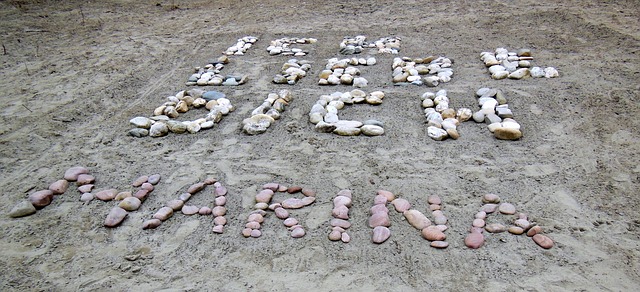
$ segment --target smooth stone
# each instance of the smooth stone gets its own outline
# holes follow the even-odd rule
[[[294,198],[288,198],[281,202],[282,207],[286,209],[297,209],[301,208],[305,206],[304,202],[300,199]]]
[[[219,196],[214,199],[214,205],[217,206],[222,206],[226,205],[227,200],[226,197],[227,196]]]
[[[533,236],[533,238],[534,242],[544,249],[548,249],[552,248],[554,244],[553,240],[546,236],[542,234],[537,234]]]
[[[154,190],[154,186],[152,184],[148,183],[144,183],[141,185],[141,189],[146,190],[150,192],[152,192]]]
[[[481,219],[477,218],[473,220],[472,225],[474,227],[483,228],[485,225],[486,224],[484,219]]]
[[[291,232],[291,237],[294,238],[299,238],[303,237],[306,233],[304,229],[300,227],[296,228],[294,228]]]
[[[247,220],[249,222],[254,222],[263,223],[264,221],[264,217],[262,214],[258,213],[254,213],[250,214]]]
[[[446,235],[435,226],[429,226],[421,230],[421,233],[424,238],[430,241],[442,241],[446,239]]]
[[[199,182],[192,185],[187,189],[187,193],[191,194],[192,195],[202,190],[206,186],[203,182]]]
[[[96,193],[95,196],[98,199],[104,201],[109,201],[114,199],[118,193],[119,192],[115,189],[106,189],[108,190],[103,190],[99,192]]]
[[[76,185],[79,186],[83,186],[81,185],[91,184],[95,181],[95,177],[89,174],[81,174],[77,176]]]
[[[492,74],[491,73],[491,78],[497,80],[501,80],[506,78],[510,75],[508,71],[499,71]]]
[[[134,193],[133,196],[141,200],[142,201],[146,200],[146,198],[149,194],[149,192],[148,190],[140,189]]]
[[[256,193],[255,199],[257,203],[269,203],[271,200],[275,192],[270,189],[262,189],[257,195]]]
[[[289,213],[286,209],[279,207],[280,208],[276,208],[274,211],[276,215],[279,219],[287,219],[289,217]]]
[[[84,202],[88,202],[93,200],[94,199],[94,195],[92,193],[86,192],[87,193],[83,193],[80,198],[80,201]]]
[[[427,198],[427,202],[430,204],[435,204],[440,205],[442,202],[441,198],[437,195],[431,195]]]
[[[433,126],[429,126],[427,130],[427,135],[434,140],[439,141],[440,141],[448,137],[448,133],[444,130],[440,128]]]
[[[438,248],[440,249],[447,248],[449,244],[445,241],[432,241],[430,244],[431,247]]]
[[[401,198],[396,198],[398,199],[394,199],[391,203],[394,207],[397,212],[403,213],[411,208],[411,204],[405,199]]]
[[[396,198],[394,194],[392,192],[385,190],[377,190],[376,195],[379,196],[383,196],[386,200],[386,202],[391,202]],[[385,202],[381,202],[379,203],[383,203]]]
[[[64,174],[63,178],[68,181],[75,181],[77,180],[79,175],[84,174],[88,174],[89,172],[90,171],[86,168],[81,166],[75,166],[66,170]]]
[[[54,195],[58,195],[62,194],[68,189],[69,183],[67,180],[61,179],[63,180],[59,180],[49,185],[48,189],[52,191]]]
[[[119,225],[125,218],[128,214],[126,210],[122,208],[118,207],[113,207],[105,219],[104,224],[105,227],[115,227]]]
[[[334,241],[342,240],[341,239],[342,232],[336,230],[332,230],[329,234],[328,236],[329,240]]]
[[[503,203],[499,205],[498,210],[500,213],[508,215],[512,215],[516,213],[516,207],[513,205],[509,203]]]
[[[480,211],[476,213],[474,217],[476,219],[484,219],[482,220],[486,219],[487,213],[483,211]]]
[[[218,216],[224,216],[226,213],[226,208],[222,206],[217,206],[212,209],[212,215],[217,217]]]
[[[164,221],[168,219],[172,216],[174,212],[172,208],[168,207],[163,207],[159,209],[153,216],[154,219],[158,219],[162,221]]]
[[[411,225],[415,228],[419,230],[422,230],[428,227],[432,224],[430,220],[421,212],[417,210],[413,209],[412,209],[405,211],[403,214],[404,216]]]
[[[390,230],[386,227],[382,226],[378,226],[373,229],[372,238],[372,242],[378,244],[385,242],[390,236],[391,234]]]
[[[386,204],[388,201],[388,197],[385,196],[381,194],[374,196],[374,205],[378,205],[378,204],[382,205],[386,205]]]
[[[140,138],[145,137],[149,135],[149,130],[140,128],[133,128],[128,131],[128,135],[133,137]]]
[[[21,201],[13,207],[9,213],[9,217],[16,218],[26,216],[36,213],[36,209],[33,204],[29,201]]]
[[[185,205],[181,208],[181,212],[185,215],[192,215],[197,214],[200,209],[200,207],[192,205]]]
[[[440,225],[445,225],[447,222],[447,218],[443,215],[438,215],[440,216],[435,216],[434,221],[435,224]]]
[[[224,226],[222,225],[216,225],[212,228],[212,232],[218,234],[222,234],[224,231]]]
[[[543,68],[537,67],[533,67],[531,68],[530,69],[530,75],[535,78],[538,78],[545,77],[545,71]]]
[[[148,176],[144,175],[137,178],[132,182],[132,186],[134,187],[138,187],[142,185],[142,184],[147,182],[149,178]]]
[[[544,69],[545,74],[545,78],[552,78],[557,77],[559,76],[559,72],[555,68],[551,67],[548,67]]]
[[[481,123],[485,121],[485,116],[484,112],[480,111],[478,111],[472,114],[472,116],[473,120],[477,123]]]
[[[349,219],[349,208],[343,205],[335,207],[334,207],[332,211],[332,216],[336,218],[343,219]]]
[[[497,195],[490,193],[487,194],[483,195],[482,200],[483,203],[491,203],[496,204],[500,202],[500,198]]]
[[[184,205],[184,201],[182,200],[176,199],[178,200],[172,200],[167,202],[166,205],[168,207],[175,211],[181,210]]]
[[[151,219],[144,222],[143,223],[142,229],[154,229],[161,225],[162,221],[158,219]]]
[[[361,133],[367,136],[379,136],[384,134],[384,128],[381,127],[376,125],[362,125],[364,126],[360,127]]]
[[[345,206],[348,208],[349,207],[351,207],[352,203],[352,199],[348,197],[341,195],[337,195],[333,200],[334,207]]]
[[[521,68],[511,72],[508,76],[508,78],[513,79],[520,79],[530,76],[530,72],[528,68]]]
[[[508,228],[508,232],[513,234],[516,235],[520,235],[524,233],[524,229],[520,227],[516,226],[511,226]]]
[[[222,226],[226,225],[227,221],[225,217],[221,216],[216,216],[213,221],[214,225],[222,225]]]
[[[330,225],[334,227],[340,227],[346,229],[348,229],[351,225],[351,223],[349,221],[341,219],[336,218],[332,218],[330,222]]]
[[[499,233],[504,232],[508,229],[505,226],[499,223],[493,223],[485,226],[485,230],[488,232],[493,233]]]
[[[121,208],[127,211],[133,211],[137,210],[140,206],[141,202],[138,198],[134,197],[128,197],[124,199],[117,205]]]
[[[166,123],[169,130],[170,131],[177,134],[181,134],[186,132],[187,130],[187,124],[184,123],[179,121],[175,121],[171,120],[173,121],[167,121],[167,123]]]
[[[262,232],[258,229],[254,229],[250,231],[250,236],[253,238],[259,238],[262,234]]]
[[[146,117],[136,117],[134,118],[133,118],[129,121],[130,123],[138,128],[140,128],[149,129],[153,123],[154,122],[150,119]]]
[[[481,211],[483,211],[487,214],[490,214],[496,211],[498,207],[498,205],[496,204],[486,204],[481,207]]]
[[[149,131],[149,135],[152,137],[160,137],[165,136],[168,134],[169,130],[168,126],[165,123],[159,122],[152,125]]]
[[[504,140],[517,140],[521,138],[522,137],[522,133],[521,131],[517,129],[504,127],[501,127],[494,130],[494,135],[497,139]]]
[[[334,133],[343,136],[356,136],[360,134],[361,133],[361,129],[360,128],[342,127],[338,127],[332,132]]]
[[[132,197],[133,196],[131,192],[129,191],[126,191],[118,193],[114,199],[114,200],[121,201],[128,197]]]
[[[344,243],[346,243],[350,242],[351,237],[345,232],[344,231],[341,235],[341,236],[340,240]]]
[[[527,231],[527,235],[528,237],[532,237],[543,232],[542,228],[539,226],[533,226]]]
[[[464,240],[465,245],[469,248],[473,249],[477,249],[481,247],[483,245],[484,241],[484,235],[480,233],[472,232],[467,235]]]

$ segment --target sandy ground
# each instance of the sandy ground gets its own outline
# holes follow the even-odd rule
[[[143,206],[116,229],[105,229],[102,221],[115,202],[79,203],[79,194],[72,188],[34,215],[18,219],[0,216],[0,291],[48,290],[261,291],[428,291],[637,291],[640,287],[640,196],[640,121],[640,14],[637,1],[458,1],[356,1],[325,5],[310,1],[89,1],[0,1],[2,120],[0,127],[0,162],[1,210],[6,213],[29,194],[62,177],[68,166],[86,165],[97,178],[96,188],[132,189],[129,183],[139,175],[158,173],[164,178]],[[379,137],[342,137],[314,132],[306,115],[320,94],[350,90],[347,86],[319,87],[316,79],[327,58],[338,57],[338,45],[342,38],[359,34],[375,39],[386,36],[402,36],[402,56],[444,55],[454,59],[454,79],[436,89],[447,89],[453,106],[476,108],[474,92],[484,86],[503,89],[525,134],[520,141],[496,141],[483,124],[465,123],[459,128],[461,139],[438,142],[429,139],[418,99],[427,87],[393,87],[390,75],[391,55],[375,55],[379,64],[362,70],[370,85],[367,91],[382,90],[387,94],[382,106],[353,106],[340,115],[348,119],[376,118],[385,122],[386,134]],[[131,117],[148,115],[169,96],[181,90],[193,67],[215,57],[245,34],[261,38],[245,56],[233,58],[226,70],[249,75],[250,81],[243,86],[210,88],[226,93],[238,108],[215,127],[197,134],[171,135],[160,139],[127,137]],[[389,190],[424,210],[427,195],[440,194],[449,220],[448,249],[436,250],[393,210],[391,239],[379,246],[370,242],[371,230],[365,223],[377,189]],[[253,205],[253,197],[262,184],[272,181],[316,189],[319,197],[314,205],[292,212],[308,230],[305,238],[293,239],[272,214],[268,216],[261,239],[245,239],[239,234]],[[489,236],[481,250],[466,249],[463,240],[484,193],[495,192],[539,224],[557,244],[550,250],[542,250],[530,238],[503,233]],[[213,235],[211,218],[176,215],[155,230],[141,230],[142,222],[193,183],[214,176],[230,189],[226,233]],[[532,49],[536,65],[558,67],[560,78],[492,81],[479,59],[479,53],[499,47]],[[293,87],[269,83],[288,57],[268,55],[264,50],[270,41],[285,36],[318,38],[305,59],[315,62],[309,76]],[[240,132],[241,122],[269,93],[289,88],[296,98],[282,118],[264,134],[250,137]],[[354,190],[350,244],[328,241],[331,200],[343,188]],[[212,204],[212,196],[206,192],[192,198],[193,204]],[[509,223],[509,217],[496,217],[496,222]]]

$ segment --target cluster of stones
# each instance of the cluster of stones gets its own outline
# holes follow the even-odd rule
[[[408,84],[421,85],[425,85],[429,87],[435,87],[442,83],[448,82],[453,78],[452,60],[446,57],[438,57],[430,56],[425,58],[417,58],[413,59],[405,57],[403,58],[394,58],[392,65],[392,80],[395,85],[403,85]]]
[[[512,111],[509,109],[506,96],[500,89],[480,88],[476,93],[479,105],[481,109],[473,114],[473,119],[478,123],[484,122],[488,125],[488,129],[492,132],[497,139],[506,140],[516,140],[522,137],[521,126],[514,120]]]
[[[259,238],[262,234],[261,229],[261,225],[264,221],[267,209],[274,211],[277,218],[281,219],[290,232],[291,238],[298,238],[303,237],[306,233],[303,227],[296,218],[290,217],[288,209],[299,209],[309,205],[315,202],[315,193],[313,190],[295,186],[288,187],[277,183],[268,183],[262,186],[262,190],[258,192],[255,197],[255,210],[249,214],[245,227],[242,231],[242,235],[245,237]],[[305,197],[301,199],[295,198],[288,198],[280,202],[271,203],[272,199],[276,192],[285,192],[292,194],[301,192]]]
[[[358,88],[362,88],[367,86],[368,82],[364,77],[360,77],[360,70],[353,66],[362,65],[371,66],[376,64],[376,60],[373,56],[368,58],[349,58],[343,59],[333,58],[329,59],[325,68],[319,75],[319,85],[351,85]]]
[[[146,220],[143,224],[142,229],[155,229],[165,221],[173,216],[174,212],[179,211],[185,215],[213,215],[214,221],[213,233],[223,233],[227,221],[225,217],[226,211],[225,205],[226,201],[227,189],[219,182],[214,178],[206,178],[203,182],[199,182],[189,186],[186,192],[179,195],[178,199],[170,200],[152,216],[152,219]],[[204,189],[208,185],[214,185],[215,206],[213,209],[207,206],[186,205],[186,204],[191,197]]]
[[[9,213],[10,217],[15,218],[32,215],[38,210],[50,205],[55,196],[63,194],[68,189],[70,182],[75,182],[78,187],[78,191],[82,193],[90,192],[94,185],[95,177],[89,174],[89,170],[85,167],[78,166],[72,167],[65,171],[63,178],[50,184],[47,189],[37,191],[30,194],[27,199],[16,204]]]
[[[293,101],[293,96],[289,90],[281,90],[278,94],[274,93],[270,93],[261,105],[252,111],[251,117],[243,120],[243,131],[248,134],[253,135],[264,133],[270,126],[276,120],[280,118],[286,107],[289,103]]]
[[[388,191],[382,190],[378,190],[376,195],[374,198],[374,204],[370,210],[370,216],[368,220],[368,226],[373,228],[371,241],[376,244],[380,244],[386,241],[391,236],[391,232],[389,228],[391,225],[387,203],[391,202],[395,199],[395,195]]]
[[[301,79],[306,76],[307,72],[311,69],[311,64],[309,61],[293,59],[290,59],[282,66],[280,74],[277,74],[273,79],[273,83],[278,84],[286,84],[293,85],[297,83]]]
[[[257,37],[250,36],[246,36],[239,39],[238,39],[236,44],[228,48],[224,53],[226,55],[242,55],[258,41]]]
[[[357,104],[365,102],[372,105],[378,105],[382,103],[384,96],[383,91],[376,91],[372,92],[368,95],[363,91],[359,89],[355,89],[349,92],[335,92],[330,95],[322,95],[316,103],[312,107],[309,114],[309,119],[311,123],[315,124],[315,130],[324,133],[334,133],[343,136],[353,136],[363,134],[369,136],[378,136],[384,134],[384,126],[383,122],[375,120],[368,120],[364,122],[348,120],[340,120],[337,114],[339,109],[343,109],[345,105]]]
[[[528,77],[532,77],[539,78],[544,77],[549,78],[558,77],[559,75],[558,71],[553,67],[548,67],[544,68],[531,66],[531,62],[533,58],[529,49],[521,49],[516,52],[510,52],[504,48],[498,48],[493,52],[483,52],[480,54],[480,58],[488,68],[491,78],[498,80],[507,78],[514,79],[522,79]]]
[[[196,133],[203,129],[207,129],[212,128],[215,124],[220,122],[222,118],[234,110],[235,108],[223,93],[215,91],[206,91],[195,88],[194,89],[184,90],[179,92],[174,96],[167,97],[167,101],[153,111],[153,115],[149,118],[145,117],[136,117],[130,120],[130,123],[136,127],[129,131],[129,135],[136,137],[146,137],[144,136],[159,137],[165,136],[170,132],[179,134],[187,132],[192,133]],[[185,113],[193,108],[203,108],[209,111],[205,117],[190,121],[178,121],[174,119],[180,116],[181,113]]]
[[[435,226],[423,213],[416,209],[411,209],[411,204],[406,200],[402,198],[394,198],[391,202],[397,212],[402,213],[407,221],[415,228],[421,231],[421,235],[427,240],[431,242],[430,245],[435,248],[444,248],[448,247],[448,243],[445,241],[446,236],[443,232],[449,228],[446,225],[448,220],[442,210],[442,202],[438,195],[432,195],[428,197],[429,209],[434,217]]]
[[[129,191],[118,192],[116,189],[109,189],[97,192],[94,197],[104,201],[114,200],[119,201],[118,205],[112,208],[106,217],[104,223],[104,227],[116,227],[122,223],[127,216],[129,212],[136,211],[146,199],[150,193],[154,190],[154,186],[159,183],[161,177],[158,173],[150,176],[144,175],[139,177],[132,182],[132,187],[139,187],[139,190],[134,193]],[[83,193],[81,200],[89,202],[94,196],[90,193]]]
[[[366,37],[361,35],[354,37],[345,37],[340,44],[340,53],[344,55],[358,54],[362,52],[364,48],[369,48],[378,49],[378,53],[398,54],[400,49],[400,45],[401,39],[398,37],[385,37],[381,38],[376,41],[372,42],[366,42]]]
[[[266,50],[271,55],[279,55],[281,54],[287,56],[304,56],[308,54],[308,52],[298,48],[291,47],[291,45],[300,44],[313,44],[317,42],[317,39],[313,38],[280,38],[282,39],[273,40]]]
[[[349,209],[352,204],[352,191],[347,189],[343,189],[345,190],[340,190],[336,196],[333,200],[333,204],[332,215],[333,219],[331,219],[330,224],[332,228],[328,236],[329,240],[334,241],[341,241],[345,243],[350,242],[350,235],[345,231],[352,225],[349,221]]]
[[[185,84],[187,86],[192,86],[196,85],[201,86],[205,86],[209,85],[216,86],[236,86],[244,84],[247,80],[247,76],[243,75],[222,75],[221,72],[225,65],[229,63],[229,58],[223,55],[215,60],[208,61],[208,64],[203,67],[194,67],[194,73],[190,76]]]
[[[552,239],[542,234],[542,228],[531,223],[528,219],[526,214],[522,213],[517,214],[516,207],[509,203],[500,203],[500,197],[494,194],[485,194],[482,198],[483,205],[475,215],[470,232],[465,238],[464,242],[467,247],[474,249],[480,248],[484,243],[484,231],[491,233],[499,233],[507,231],[512,234],[519,235],[526,233],[528,237],[532,237],[533,241],[541,247],[547,249],[551,248],[554,244]],[[516,215],[512,226],[507,227],[499,223],[486,224],[486,219],[488,215],[496,212],[505,215]]]
[[[421,104],[424,109],[425,116],[427,120],[427,135],[434,140],[439,141],[443,140],[450,136],[453,139],[459,139],[459,134],[457,127],[459,124],[468,120],[472,117],[472,113],[471,109],[465,108],[461,108],[456,111],[455,109],[449,107],[449,100],[447,96],[447,91],[443,89],[435,93],[431,92],[425,92],[421,97]]]

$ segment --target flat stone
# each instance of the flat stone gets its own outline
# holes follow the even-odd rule
[[[380,244],[384,242],[389,238],[391,234],[390,230],[386,227],[382,226],[378,226],[373,229],[372,238],[373,239],[371,239],[373,243]]]
[[[107,227],[115,227],[119,225],[125,218],[128,214],[127,211],[122,208],[118,207],[113,207],[107,216],[104,222],[104,226]]]
[[[82,174],[88,174],[89,172],[90,171],[86,168],[81,166],[77,166],[69,168],[65,171],[64,176],[63,178],[68,181],[76,181],[79,175]]]
[[[500,128],[495,129],[493,133],[496,138],[502,140],[517,140],[521,138],[522,137],[522,133],[521,131],[517,129],[504,127],[500,127]]]
[[[500,213],[508,215],[512,215],[516,213],[516,207],[513,205],[509,203],[503,203],[499,205],[498,210]]]
[[[384,128],[376,125],[362,125],[364,126],[360,127],[361,133],[367,136],[379,136],[384,134]]]
[[[35,213],[36,213],[36,209],[30,201],[21,201],[13,207],[9,214],[10,217],[15,218],[31,215]]]

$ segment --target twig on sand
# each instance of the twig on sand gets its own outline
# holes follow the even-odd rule
[[[5,46],[6,45],[2,44],[3,51],[3,55],[7,55],[7,51]]]
[[[26,105],[22,104],[22,106],[30,112],[33,113],[33,111],[29,109]]]
[[[30,76],[30,73],[28,68],[26,64],[27,63],[23,63],[24,65],[28,76]]]

